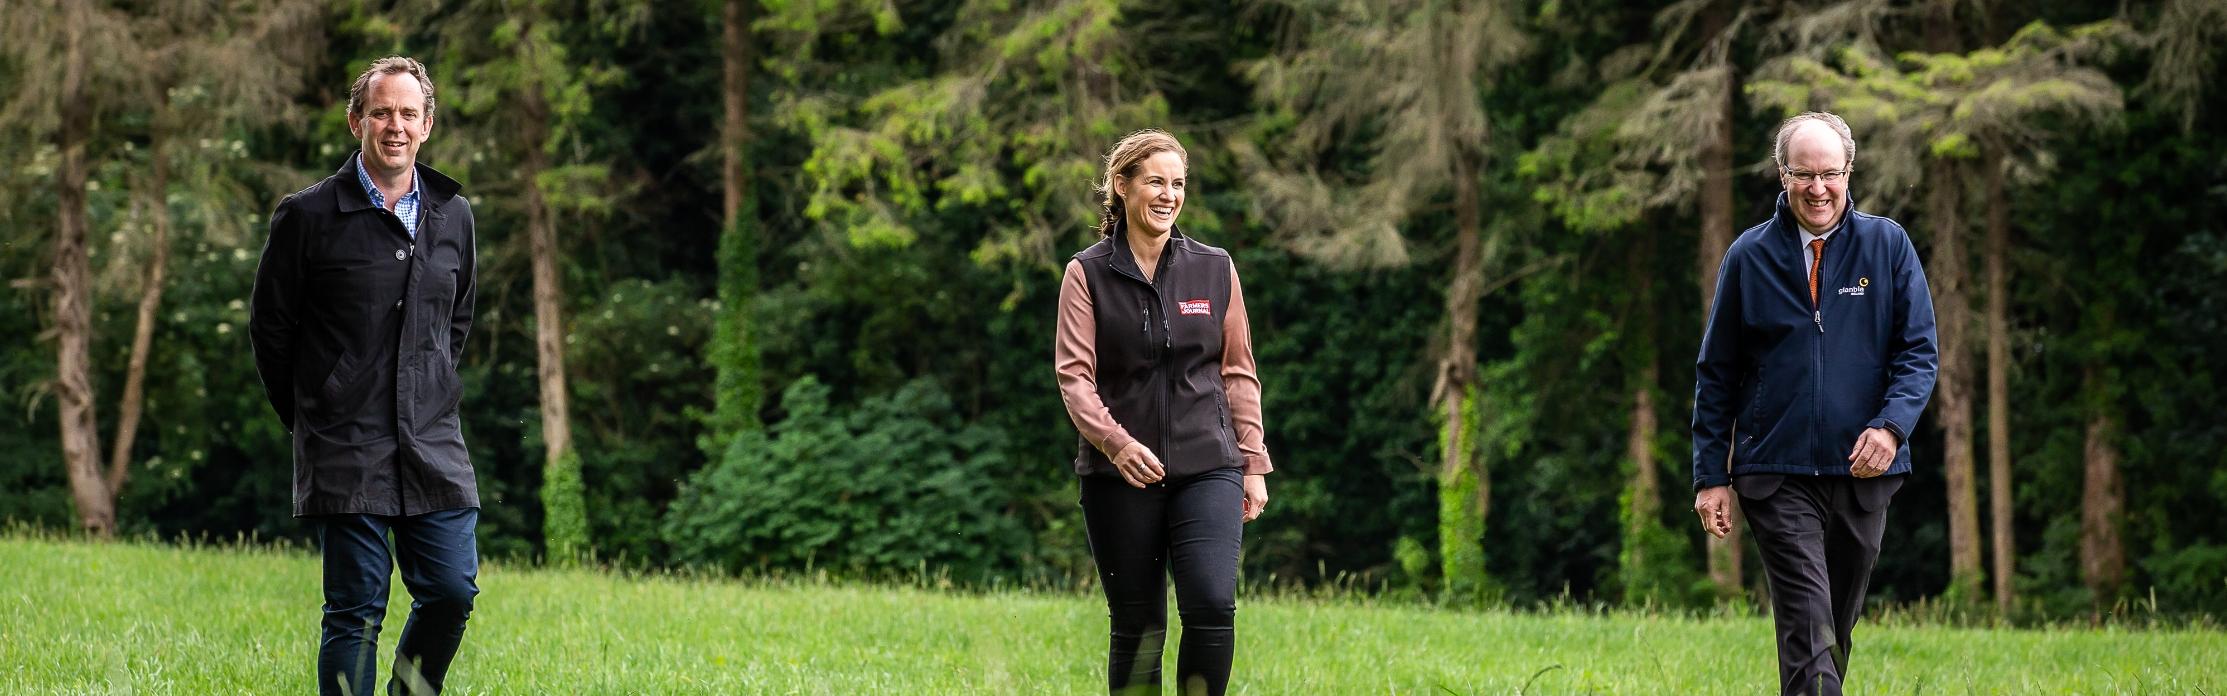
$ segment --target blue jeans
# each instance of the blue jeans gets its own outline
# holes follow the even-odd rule
[[[320,694],[364,696],[374,693],[378,668],[378,636],[387,606],[390,573],[396,564],[413,599],[411,613],[400,639],[389,694],[438,694],[460,642],[477,593],[476,508],[460,508],[412,516],[338,515],[318,517],[318,538],[323,554],[324,603],[318,673]],[[387,533],[392,530],[393,551],[388,550]]]

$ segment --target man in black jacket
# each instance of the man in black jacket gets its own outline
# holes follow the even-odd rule
[[[477,595],[477,484],[460,428],[458,357],[472,322],[476,248],[473,216],[457,182],[415,161],[434,121],[433,85],[421,62],[400,56],[375,61],[350,87],[348,125],[362,146],[331,177],[286,198],[271,216],[271,231],[257,271],[250,325],[257,367],[268,398],[291,435],[295,463],[293,508],[296,516],[314,520],[323,554],[324,610],[317,676],[321,693],[370,694],[375,686],[378,635],[386,607],[389,574],[396,563],[415,601],[401,637],[389,692],[439,693]]]
[[[1935,383],[1937,343],[1931,297],[1921,264],[1906,231],[1894,221],[1854,210],[1848,190],[1856,147],[1848,125],[1832,114],[1808,113],[1789,119],[1779,128],[1773,152],[1784,188],[1772,219],[1743,233],[1726,251],[1698,360],[1693,429],[1695,509],[1708,533],[1721,537],[1730,531],[1732,497],[1737,492],[1766,568],[1772,596],[1782,694],[1838,694],[1846,672],[1852,637],[1885,527],[1887,505],[1913,465],[1907,441]]]

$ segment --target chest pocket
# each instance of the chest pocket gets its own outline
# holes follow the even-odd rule
[[[1218,359],[1223,348],[1222,317],[1225,311],[1224,298],[1208,296],[1204,293],[1187,293],[1179,297],[1171,297],[1169,303],[1173,309],[1168,325],[1174,350],[1187,355],[1204,355]]]
[[[1155,306],[1150,290],[1125,278],[1118,278],[1109,272],[1095,279],[1092,296],[1096,335],[1098,369],[1103,379],[1116,380],[1149,372],[1162,352],[1161,326],[1162,312]]]

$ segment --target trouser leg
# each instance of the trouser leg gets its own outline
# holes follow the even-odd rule
[[[1107,600],[1110,623],[1108,662],[1108,690],[1114,694],[1160,694],[1160,669],[1166,630],[1167,539],[1164,512],[1168,495],[1163,485],[1137,490],[1116,477],[1085,476],[1081,484],[1081,498],[1089,544]]]
[[[1841,480],[1833,497],[1834,513],[1827,527],[1826,552],[1832,591],[1833,618],[1836,634],[1835,671],[1845,679],[1853,646],[1852,631],[1860,616],[1868,589],[1868,582],[1879,555],[1886,519],[1887,501],[1903,482],[1904,476],[1877,479]]]
[[[1173,483],[1167,511],[1170,567],[1182,626],[1177,663],[1177,684],[1181,694],[1219,696],[1225,692],[1231,671],[1235,642],[1234,624],[1236,582],[1243,530],[1241,473],[1234,469],[1220,469]]]
[[[1827,550],[1828,503],[1809,479],[1786,477],[1784,483],[1760,498],[1743,498],[1742,506],[1764,562],[1771,593],[1782,694],[1840,694],[1841,676],[1835,654],[1838,645]]]
[[[317,518],[317,534],[322,556],[324,601],[317,674],[319,692],[327,696],[368,696],[376,686],[378,639],[386,609],[392,560],[385,538],[388,526],[383,518],[367,515],[336,515]]]
[[[459,508],[396,519],[394,527],[396,556],[405,585],[412,595],[412,612],[398,642],[394,678],[389,684],[389,694],[440,694],[446,675],[456,653],[479,590],[477,586],[476,522],[477,508]]]

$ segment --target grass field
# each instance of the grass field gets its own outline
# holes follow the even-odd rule
[[[482,569],[482,593],[449,688],[453,694],[632,693],[812,694],[1073,693],[1101,692],[1105,618],[1096,595],[1016,592],[980,594],[798,582],[756,583],[490,565]],[[0,694],[88,693],[155,694],[312,693],[319,599],[317,559],[306,551],[83,543],[0,536]],[[1680,618],[1632,614],[1468,612],[1344,601],[1242,598],[1234,694],[1590,694],[1766,693],[1774,681],[1770,625],[1762,618]],[[2210,631],[1994,630],[1867,624],[1860,628],[1851,694],[2227,694],[2227,633]],[[390,651],[408,610],[399,581],[382,647]]]

